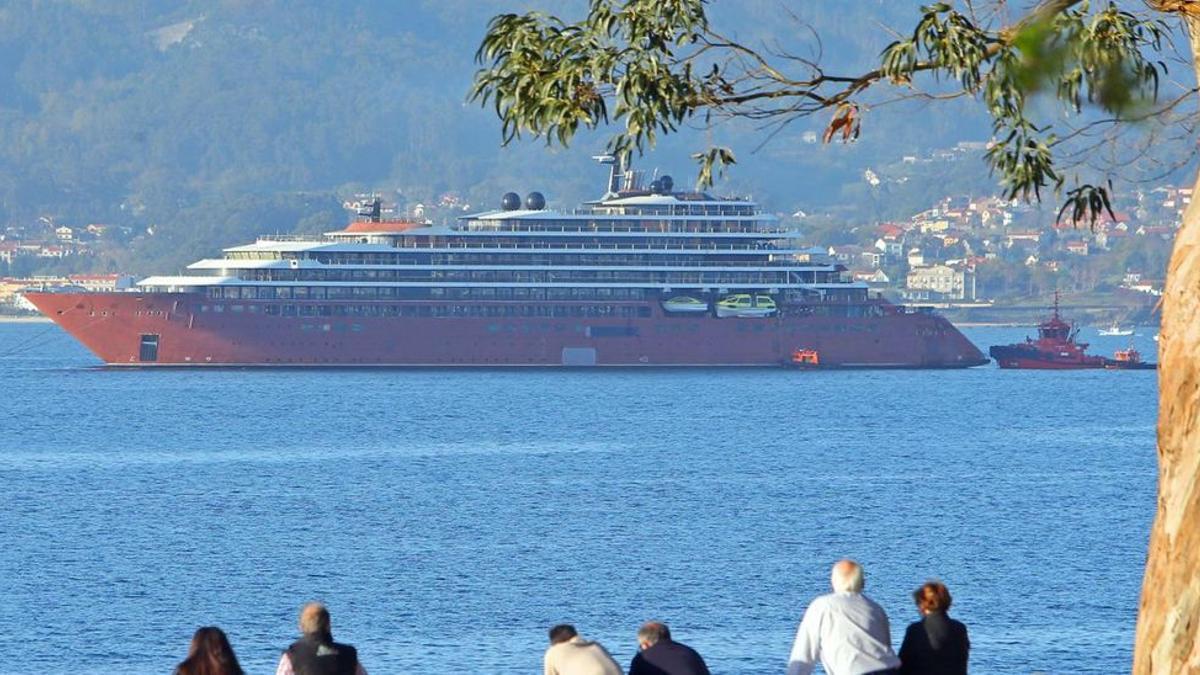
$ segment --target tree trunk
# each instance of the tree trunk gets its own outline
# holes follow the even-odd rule
[[[1133,669],[1135,675],[1200,673],[1200,419],[1200,225],[1200,180],[1199,176],[1174,245],[1164,292],[1159,353],[1159,401],[1158,438],[1159,478],[1157,511],[1151,535],[1138,618]],[[1200,10],[1189,0],[1172,8],[1183,15],[1189,31],[1195,68],[1200,79]]]

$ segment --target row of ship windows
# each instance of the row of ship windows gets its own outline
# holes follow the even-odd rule
[[[653,220],[653,216],[725,216],[752,217],[757,214],[753,207],[729,207],[707,208],[681,213],[674,213],[668,210],[648,211],[641,205],[628,210],[618,207],[609,211],[613,215],[634,215],[642,217],[635,221],[623,220],[539,219],[535,221],[520,219],[469,220],[466,230],[477,232],[531,231],[542,232],[566,231],[571,232],[670,232],[693,233],[760,232],[764,228],[761,222],[741,220]]]
[[[463,252],[449,254],[443,258],[448,262],[454,259],[482,259],[488,262],[495,262],[493,251],[497,249],[511,249],[514,257],[527,261],[529,252],[568,250],[575,251],[628,251],[632,254],[648,251],[678,251],[680,258],[710,259],[713,254],[696,254],[695,251],[761,251],[766,254],[788,248],[767,240],[743,239],[719,240],[656,240],[634,239],[573,240],[560,243],[519,239],[452,242],[428,240],[396,242],[395,247],[406,251],[393,253],[362,253],[340,252],[323,253],[255,250],[226,252],[225,257],[236,260],[289,260],[294,259],[313,260],[326,264],[409,264],[423,259],[435,261],[443,256],[435,254],[421,255],[419,251],[431,249],[449,249]],[[576,257],[594,258],[598,260],[612,260],[615,254],[574,255],[565,253],[554,255],[555,260]],[[488,253],[466,253],[472,249],[487,250]]]
[[[652,313],[650,307],[627,305],[451,305],[341,304],[336,305],[296,304],[201,304],[196,309],[201,313],[263,313],[271,316],[294,317],[338,317],[355,316],[378,317],[528,317],[576,318],[589,317],[649,318]]]
[[[841,279],[837,273],[795,272],[785,269],[764,272],[675,270],[669,271],[632,270],[477,270],[318,270],[302,269],[240,270],[238,277],[248,281],[356,281],[379,282],[482,282],[495,283],[512,282],[523,283],[604,282],[657,283],[708,283],[716,285],[772,283],[787,283],[788,278],[795,278],[797,283],[836,283]]]
[[[378,287],[338,287],[210,286],[205,291],[207,297],[215,299],[283,299],[312,300],[335,299],[421,299],[468,298],[490,300],[552,300],[559,299],[586,300],[590,299],[609,300],[640,300],[646,297],[646,289],[618,288],[400,288]]]
[[[386,267],[447,266],[451,267],[482,266],[611,267],[742,267],[816,265],[832,265],[832,262],[816,262],[783,255],[776,256],[766,253],[755,255],[564,255],[488,254],[451,255],[411,255],[397,258],[384,255],[323,257],[318,253],[284,259],[313,260],[337,268],[345,268],[365,266]],[[251,255],[226,253],[223,260],[240,261],[248,259],[278,259],[266,254]]]
[[[196,310],[201,313],[261,313],[272,316],[297,317],[477,317],[613,318],[649,318],[653,312],[649,306],[596,304],[592,305],[494,305],[459,304],[433,305],[399,304],[267,304],[216,303],[197,305]],[[878,315],[879,309],[873,306],[832,306],[799,307],[794,313],[801,316],[834,316],[844,318],[861,318]],[[808,326],[805,330],[840,332],[872,332],[878,329],[874,323],[861,324],[834,324],[826,328],[816,325]],[[774,322],[741,321],[737,323],[739,332],[758,332],[777,329]],[[937,328],[918,329],[920,335],[942,335]],[[663,331],[679,331],[685,329],[667,327]],[[688,325],[681,320],[679,326]]]

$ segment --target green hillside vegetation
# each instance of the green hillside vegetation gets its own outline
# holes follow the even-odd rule
[[[503,148],[493,113],[466,102],[476,48],[490,17],[503,11],[528,11],[535,3],[506,0],[365,1],[352,6],[314,1],[132,2],[80,0],[73,2],[8,3],[0,14],[0,223],[20,227],[44,217],[57,224],[102,223],[129,227],[129,235],[102,242],[102,256],[37,264],[46,270],[121,269],[137,272],[168,271],[264,232],[316,231],[341,226],[347,216],[338,204],[352,192],[375,190],[405,206],[455,191],[476,208],[490,208],[504,191],[543,190],[560,207],[596,196],[603,172],[588,157],[603,147],[601,135],[579,139],[568,153],[533,142]],[[743,122],[671,136],[641,166],[666,170],[687,184],[696,173],[688,155],[710,141],[737,147],[740,161],[717,190],[753,195],[770,208],[787,214],[800,207],[852,223],[907,216],[949,191],[987,193],[994,188],[981,161],[919,166],[905,183],[872,188],[863,181],[864,168],[895,165],[902,157],[987,137],[986,119],[966,101],[928,106],[918,102],[884,106],[870,113],[870,131],[854,146],[826,146],[801,140],[825,121],[785,129],[756,152],[771,130]],[[890,37],[886,26],[908,26],[919,2],[867,0],[851,3],[800,3],[791,16],[774,0],[718,0],[712,4],[712,19],[743,41],[815,58],[813,32],[820,33],[822,57],[852,72],[874,62]],[[584,11],[585,2],[563,2],[561,12]]]

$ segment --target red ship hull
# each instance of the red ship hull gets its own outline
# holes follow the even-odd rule
[[[283,316],[270,314],[269,302],[215,302],[197,294],[135,293],[27,293],[28,299],[110,366],[777,366],[787,364],[796,348],[819,350],[822,368],[964,368],[988,362],[981,352],[945,319],[932,313],[910,312],[882,302],[864,306],[863,316],[825,316],[801,311],[770,318],[744,319],[666,315],[656,303],[623,303],[641,313],[641,317],[441,316],[377,316]]]

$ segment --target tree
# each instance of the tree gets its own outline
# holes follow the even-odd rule
[[[882,49],[878,67],[863,73],[831,75],[818,60],[759,50],[724,37],[708,22],[704,0],[591,0],[587,17],[572,23],[541,13],[499,15],[492,20],[476,56],[481,66],[472,89],[473,99],[496,110],[504,143],[528,135],[566,147],[579,129],[616,125],[608,150],[621,154],[643,151],[687,122],[740,118],[778,125],[816,113],[830,115],[824,141],[856,139],[863,130],[863,114],[879,89],[922,95],[917,86],[932,82],[931,97],[974,96],[992,116],[995,141],[985,158],[1009,196],[1039,201],[1048,192],[1064,199],[1063,211],[1077,222],[1093,220],[1110,210],[1111,181],[1089,181],[1080,173],[1065,174],[1060,162],[1078,128],[1059,135],[1053,123],[1039,121],[1030,100],[1039,95],[1054,99],[1076,114],[1097,110],[1103,119],[1083,117],[1084,128],[1164,118],[1184,97],[1162,102],[1158,85],[1167,68],[1158,57],[1176,24],[1190,36],[1192,69],[1200,73],[1200,0],[1144,0],[1146,11],[1132,13],[1110,2],[1096,7],[1086,0],[1042,0],[1017,20],[1003,22],[1004,11],[985,16],[976,3],[936,2],[923,7],[912,32]],[[1159,497],[1139,612],[1134,664],[1135,673],[1200,672],[1200,434],[1200,323],[1200,202],[1194,199],[1185,212],[1171,258],[1164,298],[1160,348]],[[731,149],[714,146],[696,154],[702,187],[735,159]]]

